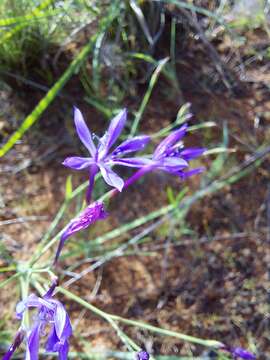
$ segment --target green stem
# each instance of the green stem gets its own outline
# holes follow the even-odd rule
[[[130,138],[135,135],[136,132],[143,114],[151,96],[153,89],[162,70],[166,63],[168,62],[169,58],[166,58],[159,61],[156,68],[153,73],[150,80],[148,88],[145,94],[139,109],[136,113],[135,118],[132,125],[129,137]]]
[[[51,235],[63,216],[68,206],[70,200],[66,200],[62,205],[58,211],[55,217],[48,230],[43,237],[40,242],[36,251],[32,257],[29,262],[29,266],[32,267],[40,258],[59,238],[60,237],[63,230],[58,233],[48,244],[44,246],[48,240],[50,236]]]
[[[65,200],[64,202],[58,211],[54,219],[50,225],[47,231],[41,240],[39,246],[41,246],[45,244],[50,237],[56,227],[62,218],[69,204],[69,200]]]
[[[21,293],[22,300],[26,300],[28,296],[29,291],[29,287],[30,275],[27,270],[27,272],[23,273],[21,273],[20,281]],[[23,316],[22,323],[25,329],[26,327],[26,330],[29,326],[29,316],[28,311],[24,311]]]
[[[107,317],[106,319],[114,329],[119,337],[126,346],[129,351],[139,351],[140,349],[140,347],[127,335],[122,331],[118,325],[111,317]]]
[[[4,287],[6,285],[13,280],[21,276],[22,275],[18,272],[14,274],[5,280],[1,282],[0,283],[0,288]]]
[[[0,273],[6,272],[15,271],[16,269],[15,265],[12,265],[8,266],[0,268]]]
[[[67,226],[64,228],[43,247],[37,254],[35,254],[29,262],[29,268],[32,268],[35,263],[53,246],[60,238],[61,235],[65,230]]]
[[[91,304],[87,302],[78,296],[67,290],[61,287],[57,287],[58,291],[91,311],[97,315],[110,322],[112,320],[124,323],[125,324],[138,327],[161,335],[174,337],[184,341],[218,349],[224,345],[220,342],[215,340],[211,340],[207,339],[206,340],[195,337],[177,332],[161,328],[139,321],[127,319],[117,315],[109,314],[103,311]]]

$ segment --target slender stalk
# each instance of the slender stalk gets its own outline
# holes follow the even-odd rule
[[[8,272],[13,271],[17,270],[15,269],[17,268],[13,265],[9,266],[8,266],[0,268],[0,273]]]
[[[57,287],[57,291],[63,294],[72,300],[78,303],[82,306],[88,309],[97,315],[108,321],[112,320],[124,323],[125,324],[138,327],[161,335],[174,337],[184,341],[218,349],[222,347],[223,345],[220,341],[212,340],[206,339],[206,340],[177,332],[157,327],[140,321],[127,319],[117,315],[107,313],[101,310],[90,303],[87,302],[78,296],[67,290],[61,287]]]
[[[13,280],[21,276],[22,275],[18,272],[14,274],[13,275],[6,279],[1,282],[0,283],[0,289],[6,285]]]
[[[125,181],[123,189],[125,189],[132,184],[140,179],[144,175],[152,170],[152,167],[150,166],[145,166],[140,169],[129,178]],[[112,199],[115,195],[119,194],[119,192],[118,190],[114,188],[102,196],[99,200],[102,201],[109,199]]]
[[[140,107],[138,111],[135,116],[135,118],[132,125],[129,137],[130,137],[134,136],[138,128],[141,119],[147,105],[151,96],[153,89],[158,79],[159,75],[166,64],[170,58],[166,57],[168,58],[163,59],[158,62],[157,66],[152,75],[149,84],[148,88],[141,103]]]
[[[53,237],[39,252],[35,254],[29,262],[29,266],[30,268],[47,252],[60,238],[63,232],[64,232],[68,225],[64,228]]]
[[[23,273],[21,277],[20,278],[20,283],[22,300],[26,300],[28,296],[29,290],[29,275],[28,271],[24,273]],[[23,328],[26,328],[26,330],[29,326],[29,316],[28,311],[25,311],[23,314],[22,325],[23,323]]]
[[[39,246],[42,246],[50,237],[56,227],[63,216],[69,204],[69,201],[67,200],[66,199],[58,211],[54,219],[50,225],[47,231],[44,235],[39,244]]]

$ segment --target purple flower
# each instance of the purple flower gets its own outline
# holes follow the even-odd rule
[[[192,169],[188,171],[183,171],[189,166],[188,161],[193,159],[203,154],[203,152],[206,150],[202,148],[190,148],[184,149],[182,144],[179,144],[179,142],[183,137],[186,133],[188,127],[186,123],[180,128],[173,132],[162,141],[156,148],[153,155],[152,159],[154,163],[154,167],[167,172],[174,175],[177,175],[184,179],[198,173],[202,172],[203,168]]]
[[[149,360],[149,356],[150,357],[148,353],[149,352],[147,352],[143,350],[139,351],[141,352],[136,353],[136,360]]]
[[[39,346],[39,342],[40,336],[45,336],[47,328],[49,328],[49,333],[45,347],[48,352],[58,352],[58,356],[59,360],[66,360],[69,348],[68,339],[72,333],[72,329],[68,315],[63,305],[60,301],[53,299],[53,292],[58,282],[54,282],[48,292],[43,297],[39,297],[34,294],[29,295],[28,298],[18,303],[16,307],[17,318],[22,319],[25,311],[30,308],[36,308],[36,313],[33,319],[31,327],[27,329],[24,329],[26,341],[26,349],[25,360],[38,360]],[[4,357],[3,360],[9,360],[15,349],[23,340],[23,333],[21,329],[18,333],[13,344]]]
[[[248,351],[240,347],[237,347],[230,350],[230,351],[233,357],[236,359],[241,358],[239,359],[250,360],[256,360],[256,356]]]
[[[81,230],[85,229],[90,225],[94,223],[99,220],[106,218],[107,214],[104,208],[104,203],[97,201],[90,205],[85,208],[78,216],[70,221],[62,235],[60,239],[59,245],[57,250],[55,258],[54,263],[56,263],[66,240],[75,233]]]
[[[109,152],[111,148],[118,138],[126,122],[127,116],[127,112],[125,108],[116,116],[111,121],[107,132],[98,141],[97,147],[95,146],[92,135],[87,126],[79,109],[75,108],[74,111],[74,119],[77,133],[80,139],[90,153],[90,157],[67,157],[62,164],[76,170],[89,169],[89,186],[87,194],[87,201],[90,202],[90,200],[96,174],[100,171],[102,176],[107,184],[121,191],[122,191],[124,184],[123,179],[116,174],[111,168],[114,165],[121,165],[131,167],[141,167],[148,164],[148,160],[140,157],[126,159],[121,156],[143,149],[150,139],[150,136],[138,136],[123,142],[110,153]]]

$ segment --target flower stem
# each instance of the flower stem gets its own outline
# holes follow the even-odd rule
[[[90,204],[91,198],[92,193],[94,185],[95,177],[98,172],[98,167],[95,165],[94,165],[90,167],[89,178],[89,183],[86,194],[86,200],[87,204]]]
[[[123,189],[125,189],[132,184],[140,179],[144,175],[152,170],[152,167],[150,166],[146,166],[141,168],[136,172],[129,178],[125,181]],[[114,188],[102,196],[99,200],[102,201],[109,199],[112,199],[115,195],[119,194],[119,192],[118,190]]]
[[[215,340],[203,339],[199,338],[173,331],[157,327],[140,321],[127,319],[117,315],[107,313],[101,310],[90,303],[87,302],[78,296],[69,291],[62,287],[58,287],[57,290],[72,300],[73,300],[94,313],[99,316],[110,322],[112,320],[124,323],[125,324],[138,327],[161,335],[174,337],[184,341],[209,347],[217,349],[222,348],[223,343]]]
[[[21,294],[22,300],[26,300],[28,296],[29,290],[29,273],[26,269],[26,272],[21,275],[23,276],[20,276],[20,280]],[[24,329],[27,329],[29,326],[29,316],[28,311],[25,311],[23,315],[22,324]]]

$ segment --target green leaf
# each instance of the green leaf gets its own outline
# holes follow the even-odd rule
[[[169,187],[171,186],[167,187],[166,192],[167,190],[167,196],[170,204],[174,204],[175,202],[175,196],[173,191],[171,187]]]
[[[134,136],[137,131],[140,121],[151,96],[153,89],[158,79],[161,72],[168,61],[170,59],[167,57],[158,62],[156,68],[153,73],[150,80],[147,91],[146,92],[143,99],[139,109],[137,113],[136,114],[134,121],[132,125],[130,133],[130,137]]]
[[[68,200],[70,199],[73,191],[72,186],[72,175],[69,175],[67,178],[66,182],[65,193],[65,199]]]

